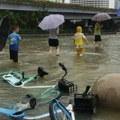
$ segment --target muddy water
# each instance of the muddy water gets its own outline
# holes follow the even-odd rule
[[[102,42],[103,46],[100,48],[94,48],[92,44],[93,44],[93,42],[94,36],[87,36],[88,40],[90,41],[90,45],[86,47],[86,52],[84,56],[82,57],[77,57],[73,45],[73,40],[72,36],[65,36],[59,37],[60,42],[60,46],[61,52],[59,57],[55,55],[55,51],[54,50],[53,55],[49,55],[48,50],[47,37],[26,37],[28,38],[23,37],[23,39],[20,44],[20,50],[21,48],[19,55],[19,63],[17,64],[10,63],[9,59],[8,48],[8,44],[2,53],[0,53],[0,71],[18,70],[23,71],[24,71],[26,76],[33,75],[37,74],[37,70],[38,66],[41,66],[45,68],[49,73],[49,75],[43,78],[39,78],[39,79],[29,83],[29,85],[48,85],[57,84],[57,82],[61,77],[63,75],[63,71],[61,69],[58,64],[60,62],[64,63],[68,70],[68,74],[65,79],[72,81],[76,84],[78,85],[78,91],[79,93],[83,92],[87,84],[88,85],[93,85],[95,81],[105,74],[115,72],[119,73],[120,71],[120,66],[119,68],[120,62],[120,40],[120,36],[112,35],[105,35],[103,36],[102,37],[103,41]],[[16,101],[21,98],[26,94],[30,93],[41,92],[41,90],[39,89],[32,89],[28,90],[28,89],[15,88],[6,83],[1,80],[0,83],[0,99],[3,100],[12,101]],[[112,111],[105,109],[101,109],[96,115],[82,114],[77,115],[77,120],[119,120],[120,116],[118,112]],[[32,111],[33,114],[38,113],[43,113],[48,112],[48,104],[44,104],[46,105],[39,105],[36,110]],[[71,94],[70,96],[64,95],[61,100],[62,104],[66,104],[69,102],[70,98],[74,98]],[[49,120],[49,118],[45,118],[42,120]]]

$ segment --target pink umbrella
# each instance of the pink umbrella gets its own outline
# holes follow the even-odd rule
[[[95,16],[93,16],[92,20],[95,21],[103,21],[111,19],[111,16],[109,14],[105,13],[100,13],[96,14]]]

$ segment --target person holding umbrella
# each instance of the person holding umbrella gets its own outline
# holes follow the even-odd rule
[[[104,26],[99,23],[101,22],[96,22],[94,30],[95,39],[94,40],[94,45],[95,47],[98,42],[99,42],[99,48],[101,45],[101,28]]]
[[[48,30],[49,32],[49,42],[48,40],[49,46],[49,53],[52,54],[52,50],[54,46],[56,49],[56,55],[59,56],[60,52],[59,47],[59,43],[57,35],[59,32],[59,26],[64,23],[65,19],[64,21],[64,16],[59,14],[50,14],[52,15],[45,16],[41,22],[40,22],[38,26],[43,30]]]
[[[96,21],[95,27],[94,30],[95,39],[94,42],[94,46],[96,46],[97,42],[99,42],[99,46],[101,46],[101,28],[103,28],[103,25],[101,25],[101,21],[103,21],[111,19],[111,16],[109,14],[105,13],[97,13],[97,14],[93,16],[92,20],[95,21]]]

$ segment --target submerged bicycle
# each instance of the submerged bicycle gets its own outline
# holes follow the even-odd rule
[[[12,120],[21,120],[25,118],[27,119],[27,117],[29,117],[31,119],[37,116],[32,116],[31,118],[28,116],[26,115],[26,111],[30,110],[35,109],[36,103],[36,98],[35,98],[31,95],[27,95],[26,94],[25,99],[24,101],[17,102],[19,103],[14,103],[10,104],[9,102],[1,102],[1,105],[2,103],[4,107],[0,107],[0,119],[2,119],[2,117],[6,115],[7,116]]]
[[[71,103],[65,108],[59,101],[55,99],[56,100],[51,101],[49,109],[49,113],[40,114],[38,115],[29,114],[26,112],[34,109],[35,109],[37,103],[36,98],[32,95],[29,94],[25,96],[25,99],[27,100],[20,101],[16,103],[11,103],[11,104],[8,102],[2,102],[2,103],[4,107],[2,107],[0,107],[0,119],[4,118],[3,117],[3,116],[7,116],[10,118],[7,120],[30,120],[28,119],[32,120],[39,119],[39,120],[46,117],[50,117],[48,116],[50,115],[51,120],[75,120],[73,109],[73,107]],[[60,118],[60,115],[62,115],[62,113],[64,114],[63,118],[62,116]],[[9,106],[7,107],[4,106]]]
[[[41,92],[36,92],[34,96],[36,97],[38,103],[41,104],[49,102],[54,99],[57,98],[59,98],[61,95],[61,93],[57,87],[57,85],[43,85],[35,86],[31,85],[33,86],[28,86],[26,85],[27,83],[36,79],[40,76],[41,77],[43,77],[49,73],[47,72],[41,67],[40,68],[39,66],[37,75],[29,76],[31,77],[26,77],[24,76],[24,72],[11,71],[5,72],[0,72],[0,74],[2,77],[4,81],[5,81],[14,87],[18,88],[19,86],[19,88],[28,89],[39,89],[43,92],[39,93]]]
[[[66,107],[62,104],[56,99],[55,99],[51,101],[49,107],[49,111],[51,120],[75,120],[75,116],[73,110],[73,105],[71,101],[73,100],[70,101],[67,107]],[[65,77],[67,74],[67,69],[64,65],[63,63],[59,63],[59,65],[65,73],[64,74],[62,78],[58,81],[58,86],[61,91],[67,92],[70,93],[68,92],[73,92],[77,90],[77,86],[73,83],[65,79]]]
[[[2,76],[3,80],[7,82],[14,87],[21,87],[22,88],[26,86],[24,85],[31,81],[35,80],[39,77],[43,77],[49,73],[45,71],[44,68],[40,67],[38,67],[37,74],[38,75],[34,75],[29,77],[25,77],[25,73],[22,71],[23,72],[19,71],[12,71],[0,72],[0,76]],[[49,86],[43,86],[44,87],[51,87]],[[42,89],[42,85],[41,87]]]
[[[55,99],[56,100],[51,101],[50,105],[49,106],[49,111],[51,120],[75,120],[75,116],[73,110],[73,106],[71,102],[70,102],[68,106],[66,107],[59,102],[59,101]]]

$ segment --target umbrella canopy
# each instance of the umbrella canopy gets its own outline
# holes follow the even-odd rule
[[[3,18],[0,23],[0,51],[2,51],[2,50],[5,46],[7,39],[9,31],[9,18],[10,17],[7,16],[3,17]]]
[[[96,14],[95,16],[93,16],[92,20],[95,21],[103,21],[111,19],[111,16],[109,14],[105,13],[100,13]]]
[[[39,24],[38,26],[43,30],[53,29],[58,27],[60,25],[64,23],[64,16],[62,15],[56,14],[53,14],[49,15],[43,18],[43,19]]]

